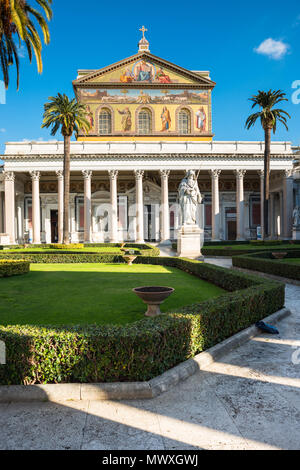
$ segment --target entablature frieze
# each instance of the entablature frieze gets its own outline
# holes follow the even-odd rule
[[[122,161],[127,160],[134,160],[138,159],[143,160],[155,159],[160,161],[165,160],[182,160],[186,159],[205,160],[214,161],[212,160],[241,161],[241,163],[246,160],[264,160],[264,154],[218,154],[216,153],[212,154],[180,153],[159,154],[155,153],[141,154],[134,153],[130,154],[102,153],[97,154],[71,154],[71,160],[107,160],[114,159]],[[20,154],[16,155],[4,155],[0,157],[5,161],[35,161],[40,160],[59,161],[63,161],[63,154],[36,154],[32,155],[24,154],[25,155]],[[280,154],[271,154],[271,160],[275,159],[278,160],[289,160],[292,162],[294,159],[294,155]]]

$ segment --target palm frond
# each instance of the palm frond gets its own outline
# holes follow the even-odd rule
[[[36,27],[40,27],[43,37],[44,43],[49,45],[50,39],[50,35],[47,21],[51,20],[52,16],[52,0],[33,0],[39,9],[34,8],[27,0],[0,0],[0,42],[1,68],[6,87],[8,86],[9,80],[9,67],[15,63],[17,70],[17,81],[19,81],[19,61],[16,52],[21,45],[21,41],[25,43],[26,49],[31,63],[33,52],[36,58],[38,72],[41,73],[43,68],[42,59],[42,42]],[[18,47],[16,41],[19,45]]]
[[[275,134],[277,127],[277,122],[282,122],[288,131],[287,122],[287,117],[290,118],[290,115],[285,111],[281,109],[274,109],[274,106],[280,102],[287,101],[286,94],[281,90],[273,90],[269,89],[271,90],[265,91],[259,90],[257,94],[249,98],[250,101],[252,101],[252,109],[257,106],[261,109],[257,113],[249,115],[244,126],[248,129],[255,125],[256,122],[259,118],[264,129],[271,128]]]
[[[60,130],[63,136],[70,136],[75,132],[76,137],[81,129],[82,130],[87,133],[90,128],[90,123],[87,118],[88,113],[84,105],[77,102],[76,99],[69,99],[67,95],[58,93],[57,96],[48,98],[48,102],[44,106],[44,110],[42,128],[51,128],[51,135],[55,135]]]

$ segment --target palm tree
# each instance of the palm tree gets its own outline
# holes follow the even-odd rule
[[[260,119],[261,125],[264,130],[265,138],[264,165],[264,193],[263,197],[264,201],[264,229],[262,235],[263,239],[268,236],[268,213],[269,191],[270,164],[271,142],[271,130],[275,134],[277,127],[277,123],[281,122],[288,131],[287,121],[287,117],[290,118],[290,115],[285,111],[279,108],[274,109],[274,106],[283,101],[287,101],[286,94],[279,90],[270,90],[266,92],[259,90],[257,95],[253,95],[249,100],[253,102],[252,109],[257,105],[261,108],[259,112],[252,114],[247,118],[245,126],[248,130]]]
[[[9,81],[9,67],[15,63],[17,71],[17,87],[19,87],[19,61],[18,50],[24,40],[30,62],[34,53],[37,63],[38,72],[41,73],[43,69],[41,52],[42,50],[42,42],[36,28],[36,24],[40,25],[43,35],[45,44],[50,43],[50,36],[47,21],[52,18],[52,12],[51,8],[52,0],[34,0],[42,10],[42,13],[31,6],[27,0],[0,0],[0,57],[1,67],[6,88],[8,87]]]
[[[88,119],[88,112],[85,106],[77,102],[75,98],[71,100],[64,94],[57,93],[59,94],[55,97],[49,97],[49,101],[44,106],[44,111],[42,128],[47,128],[51,127],[51,135],[54,136],[59,129],[64,138],[64,205],[63,228],[63,243],[66,244],[70,243],[69,236],[69,203],[70,181],[70,147],[71,137],[75,131],[76,138],[80,130],[81,130],[87,133],[90,129],[91,125]]]

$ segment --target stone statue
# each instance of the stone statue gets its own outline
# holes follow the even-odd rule
[[[298,226],[299,228],[300,224],[300,206],[296,206],[293,211],[293,226]]]
[[[196,213],[198,204],[200,204],[202,200],[201,194],[198,186],[196,174],[193,170],[189,170],[186,175],[184,179],[180,183],[178,192],[179,198],[179,203],[181,208],[182,220],[182,225],[196,225]]]

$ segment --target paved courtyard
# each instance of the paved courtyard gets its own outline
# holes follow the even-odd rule
[[[260,335],[169,391],[154,400],[81,402],[12,404],[0,404],[0,449],[92,449],[97,450],[134,449],[173,450],[181,449],[300,449],[300,286],[286,285],[286,306],[291,309],[292,315],[279,323],[280,336]],[[230,267],[230,260],[212,260],[207,261]]]

